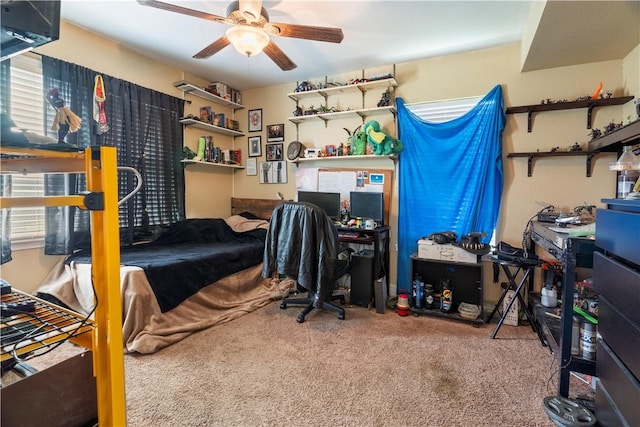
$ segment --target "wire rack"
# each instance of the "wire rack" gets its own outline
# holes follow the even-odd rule
[[[74,312],[55,305],[17,290],[0,296],[3,307],[0,323],[1,362],[11,359],[23,359],[39,355],[37,351],[51,348],[60,344],[64,341],[81,336],[91,339],[91,332],[94,328],[93,321]],[[21,310],[19,305],[17,309],[7,310],[12,304],[22,304],[22,308],[33,304],[33,311]]]

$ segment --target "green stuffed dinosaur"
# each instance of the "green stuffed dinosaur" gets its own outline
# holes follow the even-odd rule
[[[380,124],[376,121],[368,121],[363,128],[364,133],[367,135],[367,141],[372,147],[374,155],[383,155],[398,154],[403,150],[403,146],[400,140],[396,139],[380,129]]]

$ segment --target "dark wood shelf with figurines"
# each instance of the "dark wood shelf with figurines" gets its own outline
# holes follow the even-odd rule
[[[616,152],[621,150],[621,144],[632,144],[640,142],[640,118],[623,126],[618,127],[610,132],[606,132],[606,128],[604,134],[589,141],[588,145],[589,151]]]
[[[528,158],[528,176],[532,177],[533,162],[535,158],[548,157],[586,156],[586,176],[591,177],[592,159],[600,153],[615,152],[620,151],[622,144],[632,144],[640,142],[640,118],[626,125],[611,123],[604,129],[604,134],[598,129],[592,129],[591,133],[593,138],[588,144],[588,150],[583,151],[577,143],[568,151],[532,152],[507,153],[507,158],[524,157]]]
[[[624,104],[632,100],[634,96],[625,96],[621,97],[610,97],[594,99],[590,98],[571,101],[554,102],[547,100],[543,103],[539,104],[520,106],[508,107],[505,114],[528,113],[528,124],[527,126],[528,132],[532,132],[532,127],[533,113],[548,111],[552,111],[587,108],[587,129],[591,129],[592,121],[592,112],[594,108],[599,107],[618,105]]]
[[[591,170],[592,160],[600,151],[584,151],[581,149],[572,149],[568,151],[531,152],[522,152],[508,153],[506,157],[511,158],[527,157],[527,176],[530,177],[532,176],[533,163],[536,158],[547,157],[563,157],[586,156],[586,176],[591,177]],[[579,148],[576,142],[575,147]]]

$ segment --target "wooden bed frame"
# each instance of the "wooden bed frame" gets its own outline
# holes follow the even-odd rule
[[[262,219],[270,220],[274,208],[284,202],[284,200],[264,199],[240,198],[231,197],[231,211],[232,215],[237,215],[244,212],[248,212]]]

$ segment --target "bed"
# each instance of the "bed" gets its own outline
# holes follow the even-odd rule
[[[196,331],[233,320],[282,297],[292,285],[288,282],[261,278],[262,256],[268,222],[272,209],[281,201],[271,200],[233,198],[232,203],[232,214],[229,218],[197,219],[185,220],[171,226],[152,242],[122,249],[120,270],[123,323],[123,341],[125,352],[152,353],[183,339]],[[94,305],[94,295],[91,279],[90,255],[79,252],[60,261],[49,274],[37,291],[39,297],[52,301],[57,301],[82,314],[90,313]]]

